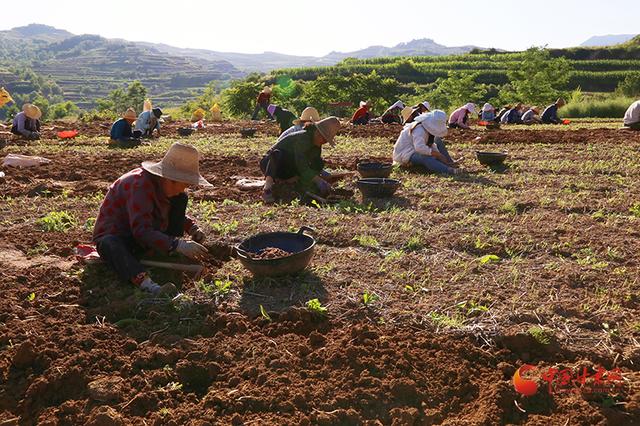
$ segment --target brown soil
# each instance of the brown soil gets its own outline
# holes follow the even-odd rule
[[[273,247],[268,247],[263,249],[256,253],[250,253],[251,259],[261,260],[281,258],[285,257],[290,255],[291,253],[279,248]]]
[[[54,163],[30,169],[12,169],[0,187],[0,385],[0,425],[71,424],[113,425],[128,424],[192,424],[400,425],[421,424],[633,425],[640,420],[640,365],[639,332],[613,349],[594,346],[604,340],[601,324],[637,321],[640,304],[637,282],[625,282],[629,298],[608,300],[607,304],[618,303],[618,314],[580,311],[578,302],[597,304],[592,295],[596,287],[619,286],[614,273],[601,273],[577,267],[564,243],[580,241],[621,248],[620,268],[637,271],[638,234],[636,228],[623,226],[611,233],[590,219],[596,197],[614,190],[604,174],[597,176],[591,202],[568,204],[562,212],[538,204],[524,191],[512,207],[519,215],[549,209],[536,225],[522,225],[518,215],[506,227],[513,248],[522,245],[520,263],[526,265],[527,279],[546,284],[549,291],[540,296],[539,306],[510,312],[507,303],[527,297],[527,287],[500,286],[504,310],[477,331],[445,332],[424,319],[428,305],[456,293],[482,293],[498,287],[503,271],[486,266],[457,266],[458,282],[444,263],[447,257],[480,256],[491,253],[507,258],[507,247],[497,244],[488,248],[461,238],[455,220],[492,211],[491,199],[479,195],[469,201],[453,195],[440,205],[438,195],[420,198],[408,189],[391,207],[422,208],[433,236],[422,253],[407,252],[401,267],[408,283],[424,278],[423,286],[447,276],[445,291],[428,293],[425,301],[401,288],[377,304],[366,306],[349,291],[358,286],[385,290],[387,277],[380,272],[391,220],[363,213],[349,216],[334,211],[292,210],[285,206],[280,216],[313,215],[320,230],[314,265],[338,265],[321,277],[318,269],[282,281],[261,281],[244,274],[228,299],[220,293],[197,293],[195,283],[185,278],[182,289],[192,299],[181,304],[153,303],[119,281],[104,265],[82,267],[73,260],[72,247],[90,239],[90,230],[80,226],[63,233],[41,231],[34,222],[50,210],[71,209],[81,224],[96,213],[88,198],[104,193],[110,182],[145,159],[135,151],[106,151],[86,156],[56,150]],[[573,393],[550,396],[542,393],[528,399],[517,394],[510,382],[516,369],[527,361],[543,368],[621,367],[629,386],[618,405],[606,405],[601,398]],[[639,147],[640,134],[600,129],[569,131],[464,131],[449,134],[451,144],[474,143],[486,150],[492,145],[553,144],[554,155],[571,157],[585,143]],[[258,157],[228,156],[202,159],[201,168],[214,189],[193,191],[192,200],[256,202],[260,192],[235,189],[233,175],[256,176]],[[537,323],[545,310],[574,321],[585,341],[576,338],[572,343],[542,345],[515,325]],[[207,264],[212,273],[229,261],[234,237],[207,244],[213,258]],[[351,136],[395,138],[400,127],[379,125],[345,129]],[[544,248],[531,248],[530,239],[558,243],[552,259],[559,264],[557,272],[544,270],[538,263]],[[351,230],[370,225],[383,248],[358,247]],[[221,123],[196,134],[236,133],[250,123]],[[333,157],[327,160],[333,166],[353,171],[360,157]],[[329,315],[318,315],[302,306],[313,297],[329,307]],[[81,135],[104,136],[109,122],[79,128]],[[541,168],[535,172],[546,177],[550,188],[564,185],[555,172]],[[550,154],[536,148],[526,152],[526,158],[540,162]],[[252,123],[260,134],[276,135],[272,123]],[[607,206],[611,215],[628,213],[627,204]],[[451,189],[467,181],[433,180],[437,185]],[[219,213],[226,220],[241,216],[233,206]],[[640,200],[638,188],[627,187],[629,198]],[[452,218],[432,215],[437,212],[451,215],[460,210],[466,215]],[[285,228],[295,222],[282,221],[265,226]],[[169,134],[182,124],[166,124]],[[495,322],[505,326],[491,333]],[[567,185],[562,195],[576,190]],[[492,185],[480,179],[473,185]],[[269,318],[259,314],[264,305]],[[346,222],[348,228],[331,228]],[[325,225],[335,217],[337,225]]]

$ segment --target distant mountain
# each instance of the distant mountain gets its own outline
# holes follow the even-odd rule
[[[181,103],[194,96],[194,91],[199,90],[211,80],[228,80],[242,78],[249,71],[267,72],[275,69],[333,65],[349,57],[362,59],[386,56],[430,56],[469,53],[475,46],[448,47],[439,44],[430,39],[418,39],[391,47],[375,46],[351,52],[333,52],[321,57],[288,55],[272,52],[249,54],[174,47],[169,45],[104,38],[98,35],[75,35],[67,31],[40,24],[32,24],[0,32],[0,85],[21,93],[27,93],[31,85],[8,72],[7,68],[18,65],[28,66],[41,75],[50,76],[63,90],[65,99],[73,101],[83,107],[92,107],[96,99],[104,97],[112,90],[134,80],[141,80],[156,101],[167,103]]]
[[[66,31],[42,25],[33,24],[0,32],[0,66],[27,65],[39,74],[49,76],[62,88],[64,98],[75,102],[82,107],[91,107],[97,98],[105,97],[110,91],[133,80],[141,80],[156,100],[162,103],[180,103],[193,96],[192,89],[199,90],[212,80],[229,80],[243,77],[245,74],[223,59],[205,59],[180,55],[172,55],[147,46],[122,40],[108,39],[95,35],[74,35]],[[24,82],[10,79],[11,74],[0,72],[0,86],[6,86],[8,90],[28,90],[29,85]]]
[[[407,43],[401,43],[393,47],[374,46],[351,52],[333,52],[321,57],[288,55],[272,52],[266,52],[259,54],[249,54],[215,51],[200,49],[191,49],[179,48],[163,44],[158,44],[143,42],[138,43],[173,55],[194,57],[207,60],[226,60],[241,70],[251,72],[255,71],[266,72],[281,68],[289,68],[334,65],[346,58],[355,58],[362,59],[387,56],[434,56],[467,53],[477,47],[473,46],[449,47],[439,44],[430,39],[417,39]]]
[[[630,40],[636,36],[636,34],[623,34],[621,35],[610,35],[594,36],[590,38],[584,42],[579,46],[583,47],[598,47],[609,46],[624,43]]]

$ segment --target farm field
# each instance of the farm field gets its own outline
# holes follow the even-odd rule
[[[498,131],[451,131],[446,139],[451,154],[465,155],[465,176],[445,177],[398,168],[391,174],[403,183],[392,200],[363,200],[350,179],[340,185],[356,191],[353,200],[327,206],[293,203],[267,206],[260,201],[260,190],[242,191],[234,185],[239,177],[260,177],[258,162],[278,134],[275,125],[260,122],[256,138],[240,139],[238,132],[247,122],[215,123],[188,138],[177,137],[177,122],[164,127],[163,138],[129,151],[106,147],[108,123],[80,124],[81,136],[70,142],[57,141],[54,128],[45,129],[43,141],[11,143],[0,152],[49,157],[50,164],[24,169],[0,168],[6,175],[0,189],[0,424],[193,424],[321,424],[414,424],[631,425],[640,423],[640,133],[619,130],[620,122],[584,119],[567,126],[506,127]],[[119,280],[102,265],[83,265],[74,260],[73,247],[91,240],[92,224],[109,183],[145,160],[159,159],[175,140],[193,144],[202,152],[201,172],[215,187],[191,191],[188,211],[207,233],[212,254],[202,281],[182,277],[182,302],[149,298]],[[229,255],[232,246],[261,231],[297,230],[304,226],[315,228],[317,245],[310,268],[298,276],[279,279],[256,279]],[[371,126],[343,128],[335,147],[323,150],[329,170],[354,170],[358,160],[389,160],[400,126]],[[538,393],[527,398],[515,391],[511,377],[524,363],[535,366]],[[552,369],[586,372],[588,377],[580,389],[542,381],[539,375]],[[505,169],[491,170],[476,162],[474,151],[509,151]],[[601,369],[622,375],[614,392],[594,392]],[[306,307],[315,298],[327,312]]]

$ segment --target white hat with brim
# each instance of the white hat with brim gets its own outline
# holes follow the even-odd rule
[[[35,120],[37,120],[41,118],[42,114],[41,110],[35,105],[27,103],[23,105],[23,111],[28,118]]]
[[[122,118],[130,120],[135,120],[137,119],[137,115],[135,110],[133,108],[130,108],[123,114]]]
[[[188,145],[178,143],[174,143],[167,152],[160,162],[146,161],[141,164],[143,169],[154,175],[191,185],[209,187],[213,186],[203,177],[199,174],[199,153],[197,149]]]
[[[359,106],[361,107],[368,106],[368,103],[365,101],[360,101]]]
[[[300,117],[300,118],[293,120],[293,124],[296,125],[302,124],[304,122],[316,122],[320,120],[320,117],[318,111],[313,107],[308,107],[303,110],[303,111]]]
[[[482,109],[482,112],[488,112],[494,110],[494,107],[489,103],[485,103]]]
[[[471,103],[467,103],[464,108],[471,113],[475,113],[476,109],[476,108],[475,104]]]
[[[429,102],[427,101],[425,101],[420,104],[423,106],[429,111],[431,107]]]
[[[267,86],[263,88],[262,92],[265,93],[272,93],[272,91],[271,87]]]
[[[396,108],[403,109],[405,106],[403,102],[399,100],[390,106],[389,110]]]
[[[421,114],[415,118],[412,129],[421,123],[428,132],[436,137],[442,137],[446,136],[448,130],[446,125],[447,117],[446,113],[441,110],[434,110],[434,111]]]

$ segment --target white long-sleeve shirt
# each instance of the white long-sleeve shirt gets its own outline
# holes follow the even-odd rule
[[[624,125],[628,126],[635,123],[640,123],[640,100],[631,104],[627,110],[624,117]]]
[[[420,154],[430,156],[434,150],[437,152],[437,148],[435,144],[430,147],[426,144],[429,134],[423,126],[419,123],[412,131],[411,128],[413,123],[406,125],[400,134],[394,146],[393,155],[393,162],[396,164],[405,164],[409,163],[410,157],[416,152]]]

